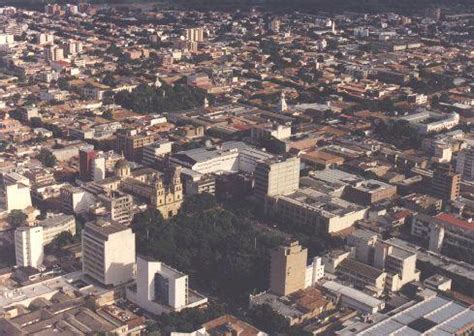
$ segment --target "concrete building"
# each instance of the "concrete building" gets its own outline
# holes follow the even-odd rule
[[[97,154],[93,146],[85,146],[79,149],[79,175],[82,181],[89,181],[93,179],[93,162],[95,159]]]
[[[224,315],[217,318],[207,322],[202,325],[202,328],[192,332],[171,332],[169,336],[205,336],[220,335],[263,336],[269,335],[259,330],[253,326],[231,315]]]
[[[280,158],[272,158],[258,163],[255,169],[255,194],[258,199],[263,200],[268,196],[275,196],[287,194],[293,192],[298,189],[300,173],[300,158],[291,157],[286,159]]]
[[[25,185],[24,183],[19,182],[15,182],[5,181],[5,192],[6,210],[9,212],[13,210],[24,210],[32,205],[31,198],[30,189],[29,185]]]
[[[43,247],[43,228],[40,226],[31,227],[23,226],[16,229],[14,234],[15,242],[15,250],[16,262],[17,266],[27,267],[28,266],[38,268],[42,265],[44,256]]]
[[[15,240],[15,246],[16,262],[18,266],[30,266],[36,268],[40,267],[42,265],[44,254],[44,246],[52,242],[57,236],[63,232],[69,232],[73,237],[76,233],[76,221],[74,216],[66,215],[58,215],[38,222],[36,226],[23,226],[16,229],[14,234]]]
[[[367,208],[344,200],[340,198],[321,193],[311,188],[303,188],[286,195],[279,195],[269,199],[267,210],[272,212],[284,219],[299,225],[306,225],[314,228],[314,232],[322,232],[332,234],[346,229],[350,227],[357,221],[365,218],[367,212]]]
[[[50,33],[39,33],[37,36],[37,40],[38,44],[43,45],[49,44],[53,44],[54,42],[54,34]]]
[[[242,172],[253,173],[258,162],[268,159],[273,158],[273,155],[261,150],[252,147],[242,142],[230,141],[223,143],[220,147],[204,148],[200,148],[179,152],[171,156],[170,161],[173,163],[203,174],[229,172]]]
[[[129,286],[126,291],[127,299],[151,313],[159,315],[164,313],[177,312],[183,309],[197,307],[207,303],[207,298],[196,292],[191,290],[188,285],[188,276],[176,270],[161,262],[152,260],[144,257],[137,257],[137,270],[136,285]]]
[[[426,134],[439,132],[450,129],[458,125],[460,120],[459,114],[455,112],[448,114],[442,114],[436,113],[429,111],[422,111],[422,112],[409,115],[401,118],[402,120],[406,120],[418,130],[422,134]]]
[[[430,290],[423,291],[419,298],[406,304],[395,311],[388,314],[383,314],[378,317],[377,321],[372,321],[360,324],[356,329],[352,324],[337,333],[339,336],[352,335],[456,335],[468,335],[472,333],[474,322],[474,314],[471,308],[446,297],[437,294]]]
[[[142,159],[142,163],[149,166],[155,166],[159,160],[163,158],[166,155],[171,153],[172,147],[173,142],[169,141],[159,141],[148,145],[143,148]]]
[[[393,292],[399,291],[405,285],[413,281],[419,281],[420,273],[416,268],[416,262],[417,258],[416,253],[396,246],[380,239],[376,233],[366,230],[355,230],[347,239],[347,244],[354,248],[353,257],[358,261],[384,271],[386,275],[385,287],[388,291]]]
[[[385,301],[377,299],[370,295],[358,290],[351,287],[345,286],[341,284],[334,281],[325,281],[321,286],[323,292],[335,301],[339,301],[342,306],[354,309],[363,314],[374,314],[384,309],[385,305]]]
[[[211,174],[201,174],[197,172],[187,168],[182,168],[181,178],[183,182],[184,191],[185,195],[194,195],[204,193],[208,193],[214,195],[216,190],[216,179],[215,175]]]
[[[431,190],[432,195],[443,200],[444,202],[451,201],[459,197],[460,191],[461,175],[455,172],[451,165],[439,165],[434,171],[431,186]]]
[[[128,282],[132,280],[134,276],[135,262],[135,235],[131,229],[114,222],[99,221],[87,223],[82,232],[82,252],[83,272],[104,285],[108,285],[117,286]]]
[[[357,289],[362,290],[375,296],[380,296],[383,292],[385,288],[387,275],[384,271],[366,264],[350,258],[342,260],[336,268],[336,274],[341,280],[348,281]]]
[[[397,193],[397,187],[377,180],[369,179],[353,185],[346,187],[343,193],[343,198],[351,202],[363,205],[369,205],[389,199],[393,198]]]
[[[61,214],[53,217],[47,218],[43,220],[38,222],[37,225],[43,227],[43,245],[46,245],[52,242],[60,233],[65,232],[69,232],[73,237],[76,233],[76,221],[74,216]]]
[[[315,257],[310,265],[308,265],[306,269],[305,280],[305,288],[311,287],[313,286],[319,281],[324,278],[325,272],[325,267],[322,261],[322,257]]]
[[[202,28],[190,28],[185,30],[184,35],[186,40],[194,42],[200,42],[204,41],[204,29]]]
[[[257,125],[251,128],[251,139],[258,140],[268,138],[275,138],[279,140],[283,140],[287,139],[291,137],[291,125],[269,124],[271,125]]]
[[[271,252],[270,282],[270,286],[269,290],[273,293],[279,296],[284,296],[305,288],[305,284],[307,256],[307,249],[303,249],[296,240],[287,245],[279,247]]]
[[[104,205],[110,215],[110,219],[113,221],[123,225],[127,225],[130,224],[133,218],[133,208],[134,204],[133,197],[126,193],[122,192],[118,190],[111,190],[98,195],[97,199]]]
[[[433,217],[422,214],[417,214],[413,217],[411,225],[411,234],[416,237],[427,243],[431,252],[440,253],[442,250],[449,253],[455,253],[461,259],[474,261],[472,254],[474,243],[474,222],[458,218],[451,214],[445,213],[441,213]]]
[[[64,187],[60,189],[61,203],[62,211],[69,214],[78,214],[82,213],[87,212],[92,205],[97,201],[94,195],[80,188],[69,185]]]
[[[122,153],[127,160],[139,162],[142,160],[142,152],[144,147],[153,143],[154,141],[153,136],[147,135],[138,134],[135,130],[131,131],[126,131],[118,132],[116,138],[116,150],[118,153]]]
[[[460,174],[461,174],[463,179],[472,180],[474,180],[474,147],[471,147],[459,152],[456,162],[456,172]]]

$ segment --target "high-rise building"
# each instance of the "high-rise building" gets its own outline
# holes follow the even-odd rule
[[[126,159],[132,161],[141,161],[143,148],[148,145],[153,144],[154,140],[153,136],[147,135],[140,135],[135,132],[137,131],[129,131],[127,132],[118,132],[116,140],[116,151],[123,154]]]
[[[270,159],[257,164],[254,175],[255,177],[255,194],[260,200],[264,200],[266,196],[275,196],[292,192],[298,189],[300,173],[300,158],[291,157],[286,159],[278,158]]]
[[[80,170],[79,171],[81,180],[86,181],[90,181],[93,177],[93,164],[94,160],[96,157],[96,151],[95,151],[93,146],[85,146],[79,149],[79,166]]]
[[[39,45],[53,44],[54,42],[54,35],[50,33],[40,33],[37,37],[37,41]]]
[[[91,178],[95,181],[101,180],[105,178],[106,172],[106,156],[101,152],[100,154],[95,157],[91,164]]]
[[[60,61],[64,59],[64,50],[58,46],[56,45],[52,45],[45,47],[44,52],[45,59],[49,61]]]
[[[286,100],[285,94],[286,93],[282,92],[280,98],[279,104],[277,110],[278,112],[282,113],[287,111],[288,109],[287,103]]]
[[[440,165],[434,170],[433,177],[431,187],[431,192],[434,196],[439,198],[445,201],[450,201],[455,199],[459,197],[460,193],[460,189],[461,175],[455,172],[451,165]]]
[[[12,172],[13,173],[4,174],[3,179],[5,194],[5,200],[6,210],[9,212],[13,210],[24,210],[32,205],[30,190],[30,182],[28,178],[22,175]]]
[[[474,147],[471,147],[467,149],[460,152],[457,157],[456,166],[456,172],[462,175],[463,178],[469,180],[474,180]]]
[[[305,288],[305,282],[307,265],[307,249],[304,249],[296,240],[286,245],[279,247],[271,252],[270,285],[270,291],[279,296],[285,296],[297,291]]]
[[[280,27],[281,23],[279,19],[275,18],[270,22],[269,26],[270,30],[275,33],[279,33],[280,29]]]
[[[36,268],[40,267],[42,265],[44,253],[43,252],[43,247],[53,241],[57,236],[63,232],[70,232],[72,236],[76,234],[76,222],[74,216],[64,214],[48,218],[38,222],[36,226],[23,226],[16,229],[14,234],[15,240],[15,246],[16,262],[18,266],[30,266]]]
[[[202,28],[190,28],[185,30],[185,36],[186,40],[196,42],[202,42],[204,39],[204,29]]]
[[[35,268],[39,268],[42,265],[44,256],[43,245],[43,227],[39,226],[31,227],[24,226],[16,229],[14,234],[15,238],[15,248],[16,262],[17,266],[25,267],[30,266]]]
[[[83,272],[104,285],[111,285],[115,286],[129,282],[133,279],[136,253],[135,252],[135,235],[130,228],[114,222],[99,221],[95,222],[88,222],[82,232],[82,254]]]

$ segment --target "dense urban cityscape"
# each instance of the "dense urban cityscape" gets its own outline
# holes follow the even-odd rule
[[[210,1],[78,1],[60,2],[24,0],[0,8],[0,336],[104,335],[207,336],[411,335],[474,335],[474,98],[474,2],[413,1],[413,6],[384,0],[341,3],[335,0],[333,10],[303,4],[311,1],[267,1],[228,2]],[[375,2],[381,5],[365,12]]]

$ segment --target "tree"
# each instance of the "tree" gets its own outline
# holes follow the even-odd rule
[[[59,249],[67,245],[71,244],[75,242],[74,236],[69,232],[71,231],[63,231],[56,236],[50,244],[49,244],[52,249]]]
[[[13,210],[8,214],[7,221],[11,226],[16,228],[17,227],[24,225],[26,223],[27,215],[21,210],[16,209],[14,210]]]
[[[189,200],[185,199],[180,212],[174,217],[165,222],[156,214],[156,210],[149,210],[144,213],[136,215],[132,223],[132,228],[136,235],[138,253],[150,256],[182,271],[189,275],[191,286],[213,293],[224,301],[235,306],[247,302],[249,293],[263,290],[267,287],[269,270],[269,249],[275,247],[280,241],[266,238],[270,233],[263,234],[253,228],[252,224],[247,218],[235,215],[231,212],[218,206],[211,207],[213,202],[208,199],[212,196],[203,194],[195,196]]]
[[[64,78],[59,78],[57,82],[57,84],[59,88],[59,89],[64,90],[69,90],[70,88],[69,82]]]
[[[30,124],[32,128],[39,128],[43,127],[43,123],[41,119],[42,118],[36,117],[32,117],[30,120]]]
[[[44,148],[43,147],[37,157],[37,158],[44,166],[49,167],[53,167],[56,165],[57,161],[56,157],[48,150]]]
[[[249,313],[251,322],[255,327],[260,329],[266,332],[271,335],[280,334],[288,334],[289,328],[289,324],[287,320],[282,316],[277,313],[267,304],[262,304],[264,305],[259,305],[252,308]]]
[[[112,120],[113,118],[113,114],[110,110],[106,110],[108,111],[103,112],[102,117],[105,119]]]
[[[223,306],[212,302],[206,309],[196,308],[185,309],[179,312],[175,312],[168,314],[163,314],[157,317],[156,321],[149,329],[152,331],[161,331],[163,335],[167,335],[171,332],[191,332],[200,328],[202,324],[218,317],[224,314],[225,310]]]

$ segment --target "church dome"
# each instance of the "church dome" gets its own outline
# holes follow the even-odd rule
[[[125,159],[121,159],[115,164],[115,168],[117,169],[121,169],[130,168],[130,163]]]

